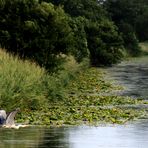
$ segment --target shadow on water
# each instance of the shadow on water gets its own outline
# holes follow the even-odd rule
[[[58,148],[56,147],[63,148],[69,148],[68,142],[65,140],[67,139],[66,134],[67,131],[66,128],[62,127],[63,128],[45,128],[44,131],[44,137],[43,135],[42,140],[39,144],[38,147],[41,148],[39,147],[44,148]]]
[[[20,128],[19,130],[13,129],[9,129],[1,128],[0,131],[0,148],[37,148],[35,147],[44,148],[58,148],[56,147],[64,148],[68,148],[66,140],[63,139],[67,139],[65,133],[66,133],[65,128],[52,128],[34,127],[29,127],[27,128]]]
[[[95,127],[89,127],[85,126],[81,127],[67,127],[53,128],[37,127],[33,127],[21,128],[17,130],[0,128],[0,148],[148,148],[148,119],[144,119],[133,123],[125,125],[110,125]],[[111,73],[113,79],[117,80],[118,83],[123,85],[128,88],[119,95],[126,95],[136,97],[143,97],[144,99],[148,99],[148,57],[142,58],[127,62],[122,63],[118,65],[108,69],[109,73]]]

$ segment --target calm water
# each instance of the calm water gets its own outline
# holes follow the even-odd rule
[[[143,119],[136,122],[125,125],[116,126],[110,125],[103,126],[97,127],[89,127],[85,126],[81,127],[68,127],[54,128],[34,127],[20,128],[19,130],[9,129],[0,129],[0,148],[148,148],[148,119]],[[148,99],[148,58],[141,58],[129,62],[125,62],[113,67],[108,69],[111,74],[113,79],[117,80],[117,82],[123,85],[129,89],[123,91],[121,95],[127,95],[135,97],[143,97],[144,99]]]
[[[124,62],[113,67],[109,68],[108,67],[109,74],[110,72],[112,76],[111,78],[117,81],[117,83],[122,85],[125,86],[125,91],[121,92],[121,95],[123,95],[135,97],[140,97],[146,99],[148,99],[148,57],[145,57],[141,58],[136,58],[131,61]]]
[[[130,124],[122,126],[111,126],[89,127],[74,127],[52,128],[40,128],[35,127],[23,128],[18,130],[6,129],[1,129],[0,134],[0,148],[148,148],[148,121],[146,120],[142,120],[138,123]]]

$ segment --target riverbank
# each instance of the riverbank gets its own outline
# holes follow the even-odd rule
[[[34,111],[27,110],[22,113],[19,117],[18,122],[27,122],[28,124],[41,125],[59,126],[66,125],[79,125],[83,124],[92,125],[98,125],[104,123],[122,124],[130,120],[133,120],[140,117],[144,116],[145,112],[144,110],[139,110],[132,108],[123,108],[120,106],[131,105],[136,105],[145,103],[140,99],[132,99],[128,97],[118,96],[114,95],[110,95],[110,92],[113,91],[123,89],[119,86],[116,86],[104,79],[105,74],[104,70],[96,68],[90,68],[80,73],[77,76],[77,78],[70,82],[67,89],[68,97],[60,101],[54,102],[50,102],[48,109],[44,110]]]
[[[4,109],[9,112],[15,108],[20,107],[21,111],[16,118],[17,122],[29,124],[34,125],[48,125],[52,126],[71,125],[78,125],[82,124],[97,125],[101,123],[114,123],[121,124],[139,117],[143,116],[145,112],[140,110],[124,108],[120,107],[123,105],[136,105],[145,103],[139,99],[132,99],[128,97],[123,97],[115,95],[111,92],[115,91],[119,91],[123,87],[112,85],[114,84],[105,79],[106,72],[100,68],[89,68],[88,65],[87,60],[80,64],[76,63],[74,59],[71,57],[58,74],[48,74],[45,70],[34,63],[27,61],[20,60],[19,58],[6,53],[4,50],[0,50],[0,70],[0,106]]]

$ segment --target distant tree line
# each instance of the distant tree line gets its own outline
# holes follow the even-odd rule
[[[22,58],[28,58],[36,62],[50,71],[56,70],[64,60],[65,55],[72,54],[79,63],[85,58],[90,58],[91,64],[95,66],[108,65],[119,62],[126,52],[131,55],[138,55],[140,52],[140,48],[138,45],[138,40],[143,41],[148,40],[148,27],[147,29],[148,21],[148,4],[147,0],[104,0],[34,0],[0,0],[0,46],[15,54],[17,54]]]
[[[108,13],[109,16],[111,20],[115,23],[119,30],[119,31],[121,34],[124,41],[124,46],[128,51],[131,55],[138,55],[140,51],[138,45],[138,41],[147,41],[148,39],[148,1],[146,0],[106,0],[104,3],[104,7]]]

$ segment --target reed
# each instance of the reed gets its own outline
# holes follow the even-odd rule
[[[72,57],[68,58],[66,63],[63,66],[62,70],[57,73],[51,74],[47,73],[45,69],[40,67],[35,63],[31,62],[27,60],[22,60],[17,57],[12,55],[1,49],[0,52],[0,107],[5,109],[9,109],[10,110],[16,108],[14,107],[19,107],[23,109],[39,110],[42,109],[48,108],[48,103],[49,105],[51,101],[56,101],[60,99],[65,99],[66,97],[67,92],[66,87],[68,84],[70,80],[74,78],[76,73],[82,69],[82,64],[80,64],[76,63],[74,59]]]

